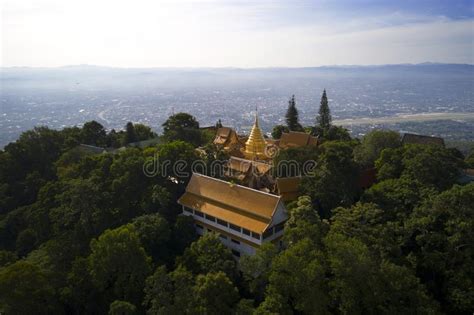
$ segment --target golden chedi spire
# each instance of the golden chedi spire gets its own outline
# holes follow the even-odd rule
[[[266,159],[265,150],[266,146],[266,142],[260,129],[258,121],[258,114],[256,109],[255,121],[247,141],[246,141],[244,154],[246,158],[251,160],[258,159]]]

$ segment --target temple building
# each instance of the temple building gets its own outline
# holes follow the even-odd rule
[[[246,140],[244,155],[246,159],[253,160],[265,160],[270,158],[265,154],[267,144],[264,137],[262,132],[259,126],[257,112],[255,116],[255,121],[247,141]]]
[[[310,134],[303,132],[299,132],[291,131],[287,133],[282,133],[281,137],[276,144],[282,149],[292,148],[313,145],[318,145],[318,139]]]
[[[259,161],[243,159],[233,156],[231,156],[225,166],[224,176],[228,179],[244,186],[255,189],[267,192],[273,191],[275,181],[271,174],[272,166],[271,164]]]
[[[299,187],[303,177],[297,176],[294,177],[286,177],[276,178],[275,193],[281,197],[283,201],[292,201],[297,199],[300,196]]]
[[[405,133],[402,138],[402,143],[403,145],[410,144],[419,144],[434,145],[438,145],[444,147],[445,145],[444,140],[443,138],[430,136],[414,134],[409,133]]]
[[[242,141],[237,134],[232,128],[226,127],[222,127],[217,130],[213,143],[217,146],[221,147],[225,151],[234,156],[243,157],[242,150],[245,142]]]
[[[259,176],[264,175],[269,173],[272,168],[272,165],[264,162],[254,161],[236,157],[235,156],[231,156],[225,166],[225,171],[224,175],[231,179],[237,180],[247,186],[248,186],[248,183],[253,176]]]
[[[229,148],[235,145],[239,145],[240,143],[237,133],[231,128],[227,127],[222,127],[217,130],[215,139],[214,139],[213,143],[216,145],[221,145],[224,149]]]
[[[284,224],[288,217],[286,209],[281,197],[196,173],[194,173],[183,195],[177,202],[183,207],[183,214],[194,218],[197,233],[201,235],[207,232],[212,231],[220,234],[221,241],[230,249],[235,257],[239,257],[243,254],[251,255],[255,253],[256,249],[265,242],[274,242],[281,246]]]

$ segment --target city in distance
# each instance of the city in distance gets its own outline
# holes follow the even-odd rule
[[[289,99],[294,93],[302,125],[314,125],[322,90],[327,90],[334,122],[349,129],[353,136],[361,136],[374,126],[441,136],[448,140],[474,140],[474,66],[467,64],[448,64],[426,63],[414,65],[409,64],[374,66],[331,66],[307,68],[116,68],[84,65],[47,68],[9,67],[0,70],[0,147],[16,140],[21,133],[36,126],[44,125],[58,129],[68,126],[80,125],[94,119],[108,129],[122,129],[128,121],[141,123],[151,126],[156,132],[161,132],[161,125],[172,113],[187,112],[195,116],[202,126],[214,125],[220,118],[223,124],[245,134],[253,124],[253,112],[257,105],[263,131],[269,133],[274,125],[283,123]]]

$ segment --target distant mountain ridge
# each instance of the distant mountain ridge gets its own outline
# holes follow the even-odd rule
[[[474,64],[458,63],[423,62],[421,63],[407,63],[371,65],[353,65],[349,64],[333,65],[310,66],[302,67],[283,67],[279,66],[271,67],[234,67],[230,66],[226,67],[122,67],[86,64],[68,65],[52,67],[13,66],[0,67],[3,70],[15,69],[19,70],[24,69],[50,70],[54,69],[61,70],[93,70],[106,69],[110,70],[114,69],[121,70],[141,70],[145,69],[152,70],[252,70],[256,69],[261,70],[286,69],[335,69],[348,68],[352,69],[369,68],[400,67],[420,67],[433,66],[468,67],[473,68]]]

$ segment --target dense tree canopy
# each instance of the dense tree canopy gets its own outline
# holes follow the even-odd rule
[[[118,299],[131,302],[136,305],[140,305],[143,298],[142,291],[147,277],[151,271],[150,266],[151,260],[147,255],[140,242],[139,236],[136,233],[133,225],[126,225],[116,229],[105,231],[98,239],[91,242],[91,253],[88,259],[90,267],[90,274],[93,282],[105,296],[113,297],[112,301]]]
[[[357,146],[354,152],[354,157],[356,161],[360,164],[365,167],[370,167],[374,165],[375,161],[379,157],[382,150],[388,148],[397,148],[401,146],[401,137],[397,132],[389,130],[373,130],[367,134],[362,138],[361,145]]]
[[[176,202],[183,192],[196,161],[206,164],[227,156],[212,144],[213,132],[199,130],[199,124],[192,116],[180,113],[169,118],[159,144],[145,148],[128,147],[112,152],[88,148],[77,144],[120,147],[127,136],[127,129],[107,132],[98,122],[89,122],[83,126],[56,130],[40,127],[27,132],[0,152],[0,313],[12,314],[350,314],[470,314],[474,306],[473,300],[474,184],[457,185],[462,168],[472,167],[471,156],[463,157],[457,150],[431,145],[402,145],[397,132],[376,130],[366,135],[360,142],[352,139],[344,128],[328,125],[319,134],[319,145],[282,150],[273,162],[295,161],[297,169],[289,168],[283,176],[305,175],[299,191],[303,196],[287,204],[289,215],[281,242],[265,242],[254,256],[242,256],[238,263],[216,234],[210,232],[198,238],[192,217],[180,216],[181,208]],[[361,170],[373,166],[377,169],[377,182],[363,191],[357,184]],[[136,136],[124,142],[147,140],[156,136],[149,127],[139,124],[128,124]],[[172,166],[181,161],[185,162],[182,169]],[[275,127],[276,132],[288,131],[286,127]],[[196,147],[205,143],[205,147],[196,152]]]
[[[379,159],[376,160],[375,165],[378,171],[378,176],[379,180],[383,180],[392,178],[407,177],[411,180],[417,181],[441,190],[448,188],[456,182],[460,174],[461,168],[464,167],[464,162],[452,151],[441,146],[431,145],[415,145],[413,144],[398,148],[389,148],[382,151]]]
[[[0,270],[0,310],[8,314],[50,314],[56,311],[57,303],[54,297],[54,290],[46,275],[42,272],[40,268],[36,266],[23,261],[19,261],[1,269]]]
[[[343,142],[326,142],[320,146],[321,153],[316,160],[316,166],[311,174],[303,179],[302,188],[304,193],[308,194],[318,206],[320,213],[323,217],[329,217],[331,209],[340,206],[349,205],[354,202],[357,192],[356,182],[358,177],[358,173],[357,166],[353,159],[353,148],[351,143]]]

